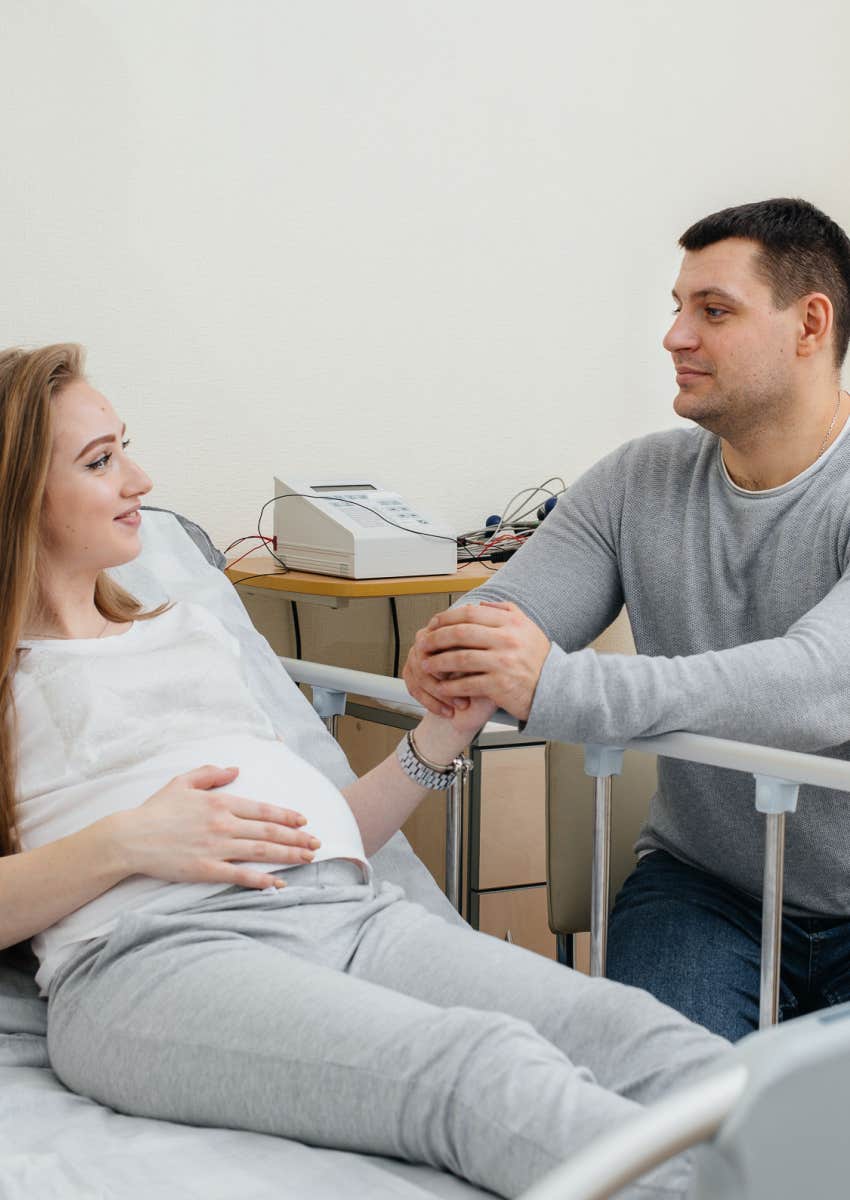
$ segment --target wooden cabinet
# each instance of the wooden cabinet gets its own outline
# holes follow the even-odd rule
[[[533,886],[472,893],[470,919],[472,925],[481,931],[522,946],[550,957],[555,957],[555,940],[548,928],[546,883]]]
[[[546,743],[517,744],[515,733],[485,733],[470,750],[474,766],[469,797],[468,887],[467,894],[468,917],[473,927],[555,958],[555,937],[549,930],[546,888]]]

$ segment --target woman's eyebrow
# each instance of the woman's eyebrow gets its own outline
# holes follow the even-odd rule
[[[99,444],[104,443],[110,443],[116,440],[116,434],[110,434],[101,436],[92,440],[83,448],[74,461],[78,461],[88,453],[92,449]],[[120,436],[123,438],[126,431],[126,422],[122,427]]]

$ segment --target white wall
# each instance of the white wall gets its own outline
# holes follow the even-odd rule
[[[374,474],[460,529],[476,524],[516,489],[559,472],[568,479],[625,438],[671,424],[672,374],[659,343],[669,317],[679,235],[690,222],[721,206],[783,194],[805,195],[850,229],[850,78],[843,51],[850,36],[850,9],[839,0],[717,0],[713,3],[517,0],[0,0],[0,346],[75,339],[88,345],[90,375],[127,420],[137,456],[157,482],[151,502],[182,510],[204,523],[221,545],[252,529],[275,474]]]

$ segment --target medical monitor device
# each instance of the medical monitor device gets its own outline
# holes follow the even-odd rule
[[[288,568],[358,579],[453,574],[457,571],[457,534],[447,526],[415,510],[398,494],[371,480],[337,477],[311,482],[296,479],[286,483],[275,477],[274,530],[279,555]]]

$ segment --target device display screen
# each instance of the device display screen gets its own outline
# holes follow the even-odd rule
[[[379,490],[372,484],[362,483],[364,484],[317,485],[311,485],[312,491],[319,493],[354,491],[374,491]]]

